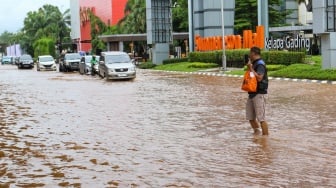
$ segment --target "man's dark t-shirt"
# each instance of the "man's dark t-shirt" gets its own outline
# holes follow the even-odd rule
[[[253,68],[257,74],[262,75],[263,75],[263,79],[259,82],[258,83],[257,88],[257,92],[249,92],[249,98],[253,98],[254,97],[258,94],[267,94],[268,85],[268,81],[267,70],[266,66],[263,60],[262,59],[258,59],[254,61],[253,62]]]

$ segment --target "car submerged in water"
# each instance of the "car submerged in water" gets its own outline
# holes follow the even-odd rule
[[[21,56],[20,56],[17,61],[17,65],[19,69],[26,68],[30,68],[30,69],[34,68],[34,61],[30,55],[26,54]]]
[[[91,65],[91,61],[93,57],[92,55],[86,55],[81,58],[81,61],[79,65],[79,73],[82,74],[91,74],[92,69]],[[98,64],[100,57],[98,56],[96,56],[97,63],[94,67],[95,71],[95,73],[98,73]]]
[[[7,64],[12,64],[12,59],[14,59],[10,56],[3,56],[1,60],[1,63],[2,65]]]
[[[38,56],[37,63],[37,71],[45,70],[56,71],[57,68],[56,67],[55,59],[50,55],[41,55],[43,56]]]
[[[81,57],[79,53],[67,53],[64,55],[65,56],[61,58],[59,66],[59,71],[62,72],[66,72],[77,71],[79,70],[79,66],[81,59]]]
[[[110,51],[108,52],[102,52],[100,58],[98,71],[98,75],[108,80],[111,79],[132,79],[136,78],[136,68],[128,54],[124,52],[114,51]]]

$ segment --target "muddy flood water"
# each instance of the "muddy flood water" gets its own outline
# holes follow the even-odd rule
[[[270,129],[270,137],[254,136],[245,117],[245,103],[247,94],[240,90],[241,78],[236,78],[178,74],[139,70],[135,81],[106,81],[96,77],[81,75],[77,73],[39,72],[35,70],[18,70],[15,66],[0,66],[0,187],[155,187],[194,187],[198,188],[213,187],[336,187],[336,86],[328,84],[304,83],[271,80],[268,99],[268,118]]]

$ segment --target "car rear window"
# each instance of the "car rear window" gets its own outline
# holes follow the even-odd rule
[[[74,60],[81,59],[81,58],[80,54],[75,53],[73,54],[67,54],[65,55],[65,59],[70,60]]]

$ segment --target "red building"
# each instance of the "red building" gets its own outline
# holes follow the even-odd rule
[[[127,1],[128,0],[79,0],[80,12],[79,10],[80,16],[80,41],[81,41],[79,45],[78,50],[83,51],[87,51],[91,50],[91,31],[90,22],[88,14],[88,10],[91,10],[97,16],[105,23],[109,25],[114,25],[118,23],[120,19],[124,18],[124,11]]]

